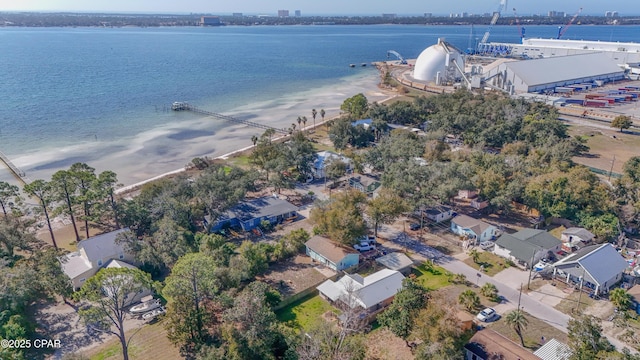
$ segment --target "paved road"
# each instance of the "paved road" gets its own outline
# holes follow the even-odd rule
[[[433,248],[411,237],[404,233],[396,233],[395,236],[388,237],[397,248],[410,250],[415,253],[411,255],[419,260],[430,259],[449,271],[455,274],[460,273],[465,275],[470,282],[475,283],[481,286],[487,283],[491,283],[495,285],[501,295],[516,309],[519,301],[522,310],[558,329],[566,333],[568,332],[568,323],[571,317],[557,310],[553,307],[537,300],[525,293],[521,293],[517,288],[512,287],[507,284],[495,280],[491,277],[479,272],[463,262],[451,256],[448,256]],[[615,338],[607,335],[608,340],[619,350],[626,348],[633,353],[638,353]]]

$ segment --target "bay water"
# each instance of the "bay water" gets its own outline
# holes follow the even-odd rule
[[[169,111],[172,101],[186,101],[203,109],[281,128],[289,127],[300,116],[306,116],[312,125],[311,109],[325,109],[327,117],[337,115],[343,99],[362,92],[371,100],[383,100],[386,96],[375,89],[380,77],[373,67],[359,65],[388,59],[387,50],[395,50],[407,58],[413,58],[442,37],[463,50],[473,45],[486,29],[463,26],[374,25],[370,26],[275,26],[180,28],[0,28],[0,149],[32,179],[48,179],[52,173],[79,161],[88,163],[99,171],[114,170],[125,185],[184,166],[195,156],[216,156],[250,145],[251,136],[260,134],[261,130],[232,124],[190,113]],[[565,33],[565,38],[610,41],[639,41],[640,26],[574,26]],[[518,32],[515,26],[497,26],[492,29],[490,41],[518,42]],[[551,38],[557,34],[556,26],[527,26],[527,36]],[[0,167],[0,180],[12,180],[7,170]]]

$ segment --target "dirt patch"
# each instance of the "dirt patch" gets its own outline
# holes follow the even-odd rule
[[[572,125],[569,131],[570,135],[577,135],[585,137],[590,148],[589,153],[579,157],[574,157],[573,160],[577,163],[592,167],[606,171],[612,171],[619,174],[623,171],[624,163],[632,157],[637,155],[640,148],[640,136],[620,132],[613,129],[609,130],[599,129],[596,132],[592,127]]]
[[[409,348],[404,341],[385,328],[380,328],[379,330],[373,331],[367,335],[367,359],[376,360],[384,360],[388,359],[403,360],[413,360],[414,357]]]
[[[326,277],[314,269],[315,264],[312,263],[310,257],[299,255],[292,259],[275,265],[270,267],[269,271],[257,279],[269,284],[279,291],[284,298],[292,296],[313,286],[326,279]]]

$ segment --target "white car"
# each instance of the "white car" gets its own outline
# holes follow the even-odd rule
[[[486,308],[477,314],[477,319],[483,322],[488,322],[494,319],[498,316],[497,312],[492,308]]]
[[[484,250],[488,250],[492,248],[494,245],[494,243],[490,241],[486,241],[481,243],[480,244],[480,248]]]
[[[366,242],[362,242],[359,244],[354,245],[354,248],[359,251],[362,252],[364,252],[377,249],[376,248],[376,246],[368,243]]]

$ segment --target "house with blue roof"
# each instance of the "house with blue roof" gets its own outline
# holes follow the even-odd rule
[[[339,154],[329,151],[321,151],[316,154],[313,164],[312,169],[313,176],[317,179],[321,179],[325,177],[325,173],[324,170],[326,165],[332,161],[340,161],[344,162],[347,166],[347,173],[351,173],[353,170],[353,164],[351,159],[343,155]]]
[[[218,231],[226,227],[238,227],[245,231],[249,231],[254,229],[261,225],[262,221],[267,221],[273,225],[277,224],[283,221],[297,216],[298,207],[285,200],[272,196],[267,196],[249,201],[244,201],[233,207],[220,216],[211,223],[210,217],[205,217],[205,225],[211,224],[210,231]]]
[[[622,280],[624,273],[630,266],[620,253],[609,243],[604,244],[588,246],[581,249],[553,264],[553,272],[554,278],[558,278],[565,282],[576,284],[581,288],[586,287],[592,290],[593,293],[598,295],[606,293],[619,282]]]

